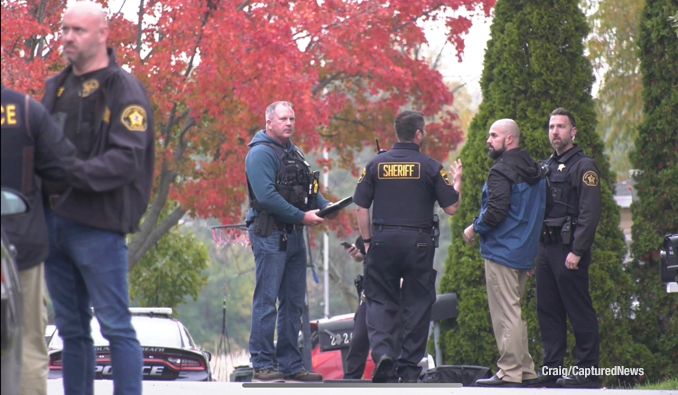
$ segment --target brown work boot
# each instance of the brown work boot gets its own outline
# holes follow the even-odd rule
[[[280,372],[272,368],[268,368],[260,370],[255,370],[253,375],[252,382],[268,383],[275,382],[284,382],[284,375]]]
[[[323,382],[323,376],[319,374],[311,373],[310,373],[304,369],[294,374],[285,376],[284,377],[285,382],[290,383],[298,383],[319,382]]]

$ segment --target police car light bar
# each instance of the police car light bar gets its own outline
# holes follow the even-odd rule
[[[130,307],[129,310],[133,315],[162,315],[171,316],[173,311],[171,307],[147,307],[149,308],[141,307]]]

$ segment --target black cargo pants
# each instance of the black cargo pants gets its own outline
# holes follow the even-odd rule
[[[589,267],[591,263],[591,252],[587,251],[581,258],[578,270],[570,270],[565,267],[565,260],[570,251],[570,246],[558,242],[549,244],[542,242],[538,250],[536,275],[537,281],[537,305],[538,317],[544,349],[543,360],[543,366],[554,368],[564,366],[564,359],[567,349],[567,317],[571,322],[575,337],[575,363],[579,368],[592,367],[598,367],[599,361],[599,328],[589,289]]]
[[[381,357],[387,355],[397,362],[397,376],[405,381],[416,380],[422,371],[418,364],[425,355],[431,314],[431,308],[436,298],[435,282],[436,272],[433,267],[435,249],[429,232],[406,229],[381,229],[377,227],[373,230],[372,241],[366,258],[364,287],[367,303],[367,324],[373,359],[377,364]],[[397,337],[402,327],[403,334],[401,347],[397,347]],[[402,302],[402,319],[398,314]],[[402,290],[399,284],[403,278]]]

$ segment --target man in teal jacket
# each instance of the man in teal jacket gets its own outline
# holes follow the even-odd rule
[[[248,213],[246,221],[254,255],[256,281],[253,299],[252,322],[249,347],[254,371],[253,382],[307,382],[322,381],[322,375],[307,372],[304,368],[298,344],[298,336],[306,291],[306,251],[302,228],[306,226],[316,226],[325,220],[315,214],[329,204],[318,192],[318,182],[300,149],[289,140],[294,133],[295,115],[291,102],[274,102],[266,109],[266,130],[258,132],[249,145],[251,149],[246,159],[246,169],[251,210]],[[277,320],[278,340],[274,347],[274,332],[276,325],[276,301],[278,301]]]

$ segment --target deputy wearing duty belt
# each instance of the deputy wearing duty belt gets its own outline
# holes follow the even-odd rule
[[[359,228],[365,244],[366,256],[364,287],[367,305],[367,323],[373,360],[378,363],[372,377],[373,382],[390,382],[396,380],[396,373],[402,382],[417,382],[421,369],[418,365],[424,355],[432,305],[436,298],[435,282],[436,272],[433,267],[437,228],[434,223],[434,204],[436,200],[447,214],[452,215],[456,213],[460,200],[462,165],[457,160],[452,167],[453,178],[448,177],[441,163],[419,152],[426,135],[424,117],[421,112],[405,111],[396,116],[395,129],[398,140],[391,151],[379,155],[369,162],[358,181],[353,201],[359,206],[357,212]],[[396,334],[400,326],[405,326],[401,350],[396,348]],[[396,318],[401,302],[403,306],[402,320]],[[370,220],[369,208],[374,201],[373,216]],[[392,371],[397,357],[397,372]],[[404,281],[400,290],[400,278]]]
[[[559,107],[551,113],[549,124],[549,139],[556,152],[544,163],[554,204],[546,216],[537,258],[537,308],[544,349],[543,366],[539,373],[539,381],[545,384],[550,382],[565,387],[601,387],[598,376],[574,375],[558,378],[550,373],[563,366],[567,345],[567,333],[566,316],[571,321],[576,341],[575,352],[575,363],[578,368],[599,367],[599,335],[598,324],[589,289],[589,267],[591,263],[591,250],[601,211],[601,190],[598,170],[593,160],[586,156],[580,147],[573,144],[577,131],[575,118],[570,112]]]

